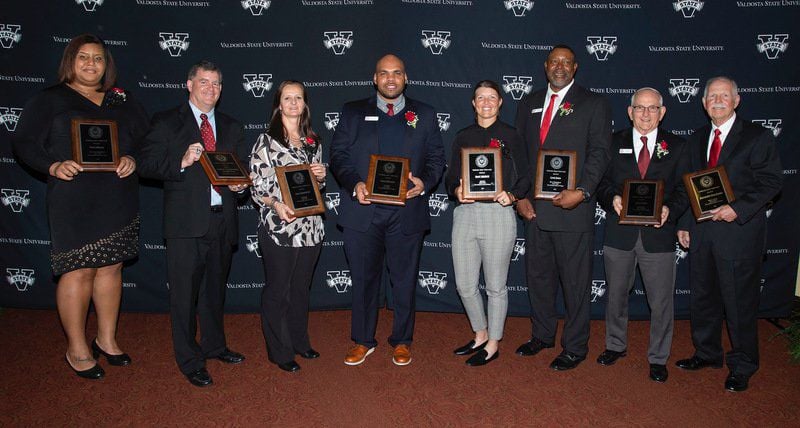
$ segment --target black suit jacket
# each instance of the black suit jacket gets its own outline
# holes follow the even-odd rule
[[[163,228],[164,238],[195,238],[205,235],[209,226],[211,193],[210,182],[199,161],[181,171],[181,160],[188,146],[193,143],[202,141],[199,127],[187,102],[178,107],[154,114],[137,167],[140,176],[164,181],[164,213]],[[216,151],[235,152],[246,166],[249,151],[245,144],[242,125],[230,117],[216,110],[215,114],[216,136]],[[226,229],[226,241],[232,245],[236,245],[238,238],[238,227],[236,203],[236,195],[225,186],[221,186],[221,192]]]
[[[675,250],[677,220],[687,208],[688,201],[682,179],[683,174],[688,172],[688,154],[686,141],[659,128],[655,144],[666,142],[668,154],[658,157],[654,150],[644,179],[664,181],[664,205],[669,208],[669,216],[662,228],[618,224],[619,217],[613,207],[613,198],[617,195],[622,196],[624,179],[641,179],[634,147],[632,127],[614,134],[612,139],[611,162],[597,190],[598,200],[607,213],[607,222],[605,226],[605,245],[622,250],[632,250],[640,234],[645,252],[670,252]]]
[[[721,257],[728,260],[760,258],[765,251],[766,239],[766,212],[768,203],[779,193],[782,183],[782,170],[774,139],[771,132],[763,127],[744,120],[737,116],[729,134],[724,141],[717,164],[724,166],[736,199],[729,205],[738,214],[735,222],[713,221],[696,222],[692,211],[688,210],[681,219],[680,230],[690,230],[690,246],[696,242],[713,241]],[[689,141],[690,170],[695,171],[707,168],[708,142],[712,126],[708,124],[694,132]]]
[[[362,231],[367,231],[377,204],[361,205],[356,198],[352,196],[356,183],[367,181],[370,155],[379,153],[377,121],[366,121],[365,116],[379,117],[376,96],[345,104],[331,142],[330,169],[343,190],[340,200],[338,222],[340,226]],[[414,176],[420,178],[425,186],[425,195],[407,200],[405,206],[400,208],[402,231],[407,234],[417,233],[430,229],[430,221],[428,203],[430,194],[437,186],[442,176],[446,163],[443,145],[435,112],[431,106],[405,96],[405,111],[414,111],[419,119],[416,127],[406,126],[404,137],[404,157],[410,158],[410,169]]]
[[[542,230],[555,231],[585,232],[593,230],[596,199],[596,189],[602,178],[610,158],[609,151],[611,143],[611,111],[607,100],[603,97],[590,92],[574,83],[560,103],[570,102],[573,112],[567,115],[556,114],[551,123],[543,148],[553,150],[572,150],[577,151],[576,186],[584,189],[590,193],[591,198],[570,211],[554,206],[550,200],[533,200],[536,172],[536,162],[539,149],[539,133],[546,88],[525,97],[519,102],[515,124],[517,129],[522,136],[527,149],[531,175],[531,188],[528,197],[533,203],[537,216],[535,220]]]

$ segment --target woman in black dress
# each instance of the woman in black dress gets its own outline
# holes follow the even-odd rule
[[[104,42],[94,35],[85,34],[73,38],[65,49],[59,69],[59,84],[46,89],[29,101],[23,110],[13,142],[14,150],[20,160],[35,170],[47,175],[47,206],[51,237],[51,263],[53,274],[59,277],[56,293],[58,311],[68,342],[65,360],[78,376],[91,379],[103,378],[104,372],[95,359],[103,354],[111,365],[130,365],[131,358],[121,350],[116,341],[116,331],[122,288],[122,262],[137,257],[139,224],[138,205],[138,180],[135,171],[134,149],[147,125],[147,117],[142,107],[126,91],[114,87],[116,70],[113,59]],[[118,127],[119,163],[114,172],[88,172],[72,159],[71,122],[73,118],[115,121]],[[85,333],[86,318],[90,301],[94,303],[98,322],[97,337],[89,346]]]

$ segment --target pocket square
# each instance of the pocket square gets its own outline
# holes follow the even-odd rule
[[[633,154],[633,149],[629,148],[620,148],[619,150],[619,154]]]
[[[531,114],[541,113],[543,110],[543,108],[536,108],[531,110]]]
[[[365,116],[364,119],[366,121],[378,121],[378,116]]]

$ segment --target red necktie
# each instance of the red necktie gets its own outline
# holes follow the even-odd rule
[[[643,144],[643,146],[639,153],[638,160],[638,168],[641,176],[644,180],[651,158],[650,153],[648,149],[647,140],[647,136],[641,136],[641,140]]]
[[[201,125],[200,127],[201,137],[203,141],[205,150],[209,152],[214,152],[216,149],[216,143],[214,135],[207,115],[202,112],[200,116],[201,120]],[[221,190],[220,186],[213,186],[214,190],[221,195]]]
[[[392,115],[393,117],[395,113],[394,110],[394,104],[392,103],[387,103],[387,115],[391,117]]]
[[[548,133],[551,122],[552,112],[554,107],[555,101],[558,96],[557,94],[552,94],[550,100],[549,104],[544,114],[540,129],[540,146],[543,146],[545,140]]]
[[[721,151],[721,147],[722,143],[720,137],[721,132],[719,129],[715,129],[714,132],[714,139],[713,139],[709,155],[708,163],[708,167],[712,168],[716,167],[719,156]]]

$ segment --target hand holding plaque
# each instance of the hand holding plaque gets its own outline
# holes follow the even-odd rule
[[[575,189],[576,184],[577,152],[573,151],[553,150],[542,150],[540,149],[537,156],[534,199],[549,199],[551,200],[563,190],[568,189],[570,190]]]
[[[684,174],[683,179],[694,214],[698,222],[707,220],[713,217],[711,211],[722,206],[727,205],[734,201],[735,197],[726,172],[724,166],[717,167]]]
[[[283,203],[287,205],[294,213],[294,217],[302,217],[324,213],[325,207],[321,197],[318,183],[311,170],[310,164],[300,164],[299,165],[281,166],[275,168],[277,179],[281,193]]]
[[[406,198],[409,170],[409,158],[378,155],[374,154],[370,156],[370,162],[368,176],[366,185],[368,194],[365,199],[371,202],[394,205],[404,206]]]
[[[474,200],[493,200],[496,194],[503,189],[502,174],[502,154],[500,148],[486,147],[466,147],[461,149],[462,174],[461,179],[462,192],[464,198]]]
[[[116,171],[119,161],[118,134],[117,123],[112,120],[93,120],[76,118],[71,121],[73,160],[81,166],[84,171],[98,171],[111,172]]]
[[[625,179],[623,186],[622,207],[619,217],[619,224],[636,225],[660,225],[664,191],[664,180]]]
[[[252,181],[235,154],[228,152],[222,152],[218,151],[214,152],[203,151],[200,157],[200,162],[212,185],[217,186],[237,185],[244,184],[251,185]]]

